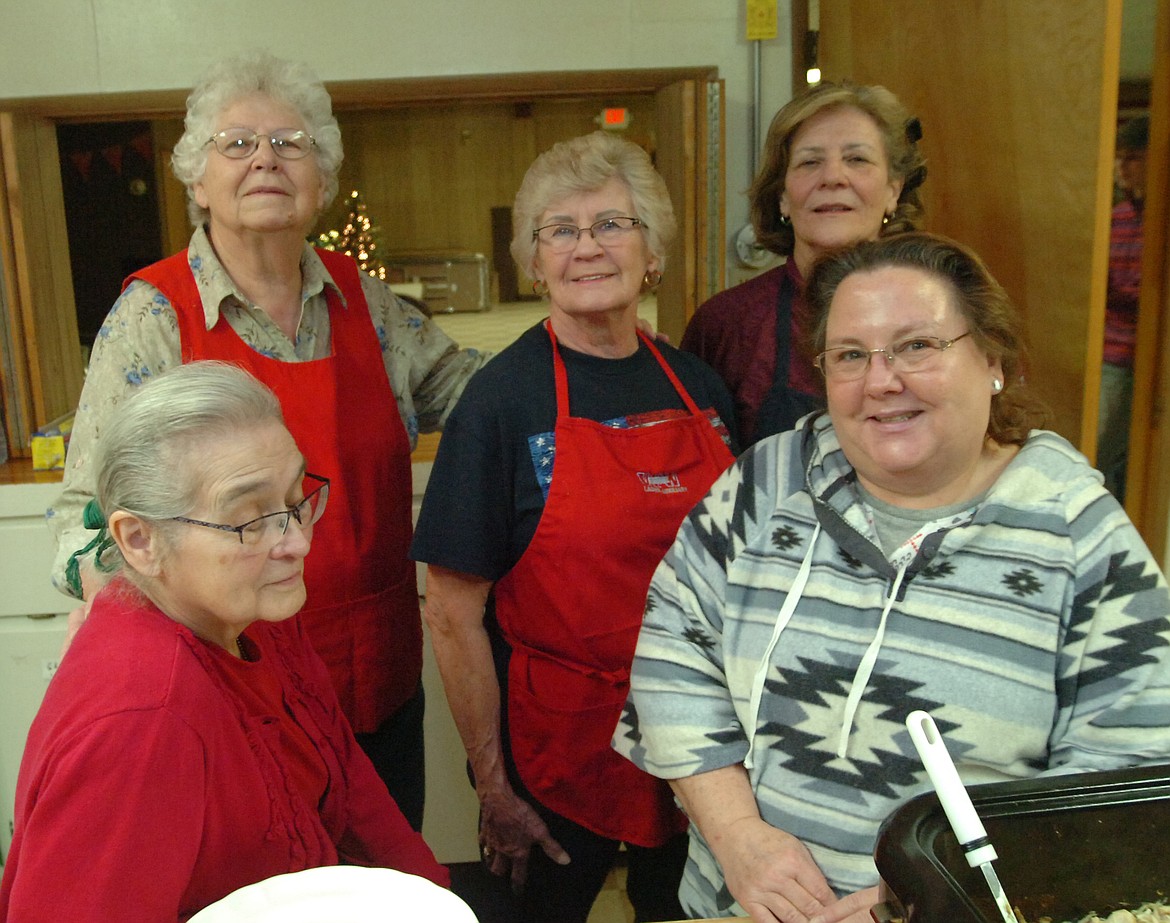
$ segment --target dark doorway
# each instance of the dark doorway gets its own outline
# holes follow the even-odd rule
[[[83,348],[91,345],[104,319],[116,299],[126,275],[161,258],[161,238],[152,135],[149,121],[58,125],[57,132],[79,336]]]

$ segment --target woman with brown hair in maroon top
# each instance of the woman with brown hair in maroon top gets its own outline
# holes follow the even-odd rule
[[[769,128],[762,167],[749,192],[752,222],[759,245],[787,259],[785,263],[709,299],[694,313],[680,347],[701,357],[721,375],[735,399],[739,438],[744,448],[770,434],[792,428],[801,415],[824,405],[823,385],[806,347],[810,320],[803,296],[804,282],[813,263],[821,254],[877,237],[921,228],[922,208],[918,192],[927,172],[919,146],[922,130],[891,91],[879,86],[858,86],[825,82],[809,89],[779,110]]]

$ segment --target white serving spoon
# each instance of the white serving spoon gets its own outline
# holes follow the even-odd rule
[[[918,710],[907,716],[906,726],[935,789],[947,817],[970,866],[979,868],[984,875],[1004,923],[1019,923],[991,862],[998,857],[933,719],[928,713]]]

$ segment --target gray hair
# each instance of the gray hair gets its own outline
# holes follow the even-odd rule
[[[96,498],[105,519],[115,510],[124,510],[148,521],[159,522],[191,512],[202,489],[198,467],[189,461],[199,441],[242,433],[268,421],[284,422],[281,407],[273,392],[242,369],[226,362],[205,360],[181,365],[146,382],[116,408],[99,441],[94,461],[97,470]],[[123,563],[115,545],[102,560],[103,569],[116,569]]]
[[[343,153],[340,129],[333,114],[329,94],[312,70],[305,64],[278,59],[266,52],[256,50],[217,62],[206,71],[188,97],[184,132],[173,150],[171,161],[173,173],[187,188],[189,218],[196,228],[207,222],[210,213],[195,202],[193,186],[203,178],[209,154],[207,142],[217,129],[217,120],[223,111],[235,102],[251,94],[260,93],[297,111],[316,143],[313,149],[324,190],[324,204],[328,205],[337,194]]]
[[[642,221],[649,251],[656,260],[660,271],[664,269],[666,249],[676,232],[677,225],[667,187],[645,151],[636,144],[603,131],[596,132],[558,143],[538,157],[528,169],[517,193],[513,208],[513,235],[511,253],[519,268],[531,279],[535,279],[536,242],[533,236],[541,216],[551,204],[572,195],[596,191],[615,177],[629,189],[635,216]]]

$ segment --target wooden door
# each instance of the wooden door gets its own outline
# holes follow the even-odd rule
[[[1054,411],[1054,427],[1092,459],[1096,452],[1096,424],[1101,362],[1121,26],[1121,0],[984,0],[978,3],[939,3],[935,0],[846,0],[820,4],[820,61],[826,78],[881,84],[895,92],[922,121],[929,174],[924,188],[929,228],[961,240],[977,249],[1025,315],[1032,358],[1029,379]]]
[[[1170,349],[1170,0],[1158,0],[1155,25],[1154,71],[1151,82],[1150,113],[1150,140],[1147,156],[1147,190],[1143,223],[1144,244],[1138,330],[1134,369],[1135,385],[1126,488],[1126,509],[1154,554],[1166,571],[1170,509],[1170,469],[1165,462],[1170,458]]]
[[[677,345],[697,306],[724,287],[725,237],[725,157],[723,123],[723,81],[694,79],[675,82],[656,92],[656,166],[668,186],[678,223],[678,234],[667,253],[665,273],[658,291],[657,326]]]
[[[0,140],[6,196],[0,197],[6,213],[0,227],[11,243],[5,243],[4,278],[7,312],[5,328],[13,342],[21,345],[7,355],[4,379],[13,422],[8,436],[13,454],[23,454],[29,446],[31,431],[74,409],[82,386],[82,367],[68,251],[63,195],[55,126],[49,119],[24,114],[0,113]]]

